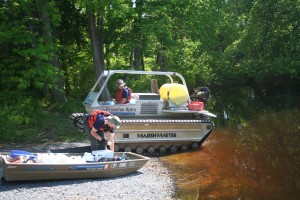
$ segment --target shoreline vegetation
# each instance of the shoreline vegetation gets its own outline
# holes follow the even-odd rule
[[[66,122],[71,112],[84,112],[82,102],[101,73],[105,70],[133,70],[177,72],[184,76],[190,93],[197,87],[208,86],[215,97],[218,91],[226,92],[237,87],[249,87],[249,91],[238,91],[251,96],[259,96],[266,105],[266,98],[299,106],[288,98],[278,96],[282,94],[299,95],[300,52],[299,19],[300,8],[297,1],[281,1],[275,4],[268,1],[259,0],[253,1],[202,1],[198,0],[188,1],[157,1],[106,1],[100,0],[80,1],[76,0],[42,1],[26,0],[28,1],[1,1],[0,20],[1,37],[0,42],[0,141],[10,143],[60,141],[78,141],[83,138],[71,130],[71,126]],[[154,77],[142,78],[138,76],[119,77],[113,79],[123,79],[133,91],[144,92],[150,90],[149,83]],[[108,87],[113,91],[106,91],[102,98],[111,99],[117,90],[114,83],[109,83]],[[157,78],[158,83],[164,81]]]

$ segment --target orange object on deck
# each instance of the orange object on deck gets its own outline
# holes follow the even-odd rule
[[[204,103],[202,102],[192,102],[188,104],[188,108],[189,110],[198,111],[202,111],[204,108]]]

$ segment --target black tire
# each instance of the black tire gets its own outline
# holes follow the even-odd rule
[[[155,152],[155,148],[153,146],[149,146],[147,149],[148,153],[152,154],[153,153]]]
[[[176,153],[177,151],[177,146],[173,145],[170,147],[170,152],[172,153]]]
[[[181,150],[184,151],[186,151],[188,148],[188,146],[184,144],[184,145],[181,146]]]
[[[162,144],[159,148],[159,152],[161,153],[165,153],[167,150],[167,148],[163,145]]]
[[[143,147],[139,146],[136,148],[136,153],[138,154],[142,154],[144,151]]]
[[[124,152],[131,152],[131,147],[130,146],[126,146],[124,149]]]
[[[120,146],[116,144],[114,146],[114,150],[115,152],[119,152],[120,150]]]
[[[194,142],[192,145],[192,149],[199,149],[199,143],[198,142]]]

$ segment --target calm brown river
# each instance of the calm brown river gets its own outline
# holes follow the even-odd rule
[[[204,143],[202,147],[199,151],[194,151],[186,152],[165,156],[161,158],[169,168],[176,179],[177,193],[177,197],[181,199],[278,199],[300,199],[300,111],[295,109],[281,111],[263,112],[253,109],[249,112],[241,108],[237,117],[224,112],[219,112],[218,120],[216,120],[216,129]]]

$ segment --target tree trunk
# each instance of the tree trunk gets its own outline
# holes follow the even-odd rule
[[[96,79],[101,75],[104,70],[104,44],[103,33],[102,31],[97,29],[96,23],[96,19],[95,14],[91,12],[88,18],[89,32],[93,54],[93,60]],[[108,100],[111,99],[111,96],[107,87],[107,85],[104,90],[101,95],[101,96],[104,100]],[[103,21],[101,18],[99,21],[99,25],[103,27]],[[104,82],[99,82],[98,88],[99,87],[100,88],[103,83]],[[96,33],[99,32],[99,35]]]
[[[137,47],[135,47],[134,52],[134,58],[133,62],[134,64],[134,68],[138,70],[142,70],[143,69],[142,60],[141,48]]]
[[[167,51],[165,47],[163,47],[161,51],[162,52],[157,53],[156,58],[156,63],[158,67],[159,65],[159,71],[167,71],[168,61],[166,54],[166,50]]]
[[[55,67],[57,68],[58,74],[57,72],[56,83],[56,87],[52,88],[52,93],[53,99],[57,102],[67,102],[67,101],[64,90],[63,89],[63,82],[59,72],[60,72],[58,58],[54,42],[51,30],[50,22],[47,10],[47,1],[37,1],[38,8],[40,17],[42,22],[41,28],[42,36],[46,38],[46,42],[50,44],[51,44],[52,48],[51,52],[53,56],[52,59],[51,64]]]
[[[134,70],[133,61],[133,55],[134,53],[132,49],[130,52],[130,70]]]

